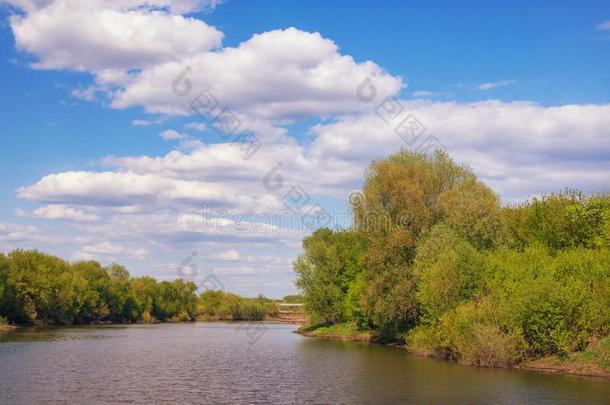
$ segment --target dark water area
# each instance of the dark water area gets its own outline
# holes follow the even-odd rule
[[[442,404],[466,403],[471,404],[610,404],[610,382],[602,379],[563,375],[550,375],[530,371],[474,368],[410,355],[403,349],[371,344],[304,337],[293,333],[295,326],[278,324],[185,323],[175,324],[28,329],[0,335],[0,404],[51,403],[174,403],[373,404],[419,403]]]

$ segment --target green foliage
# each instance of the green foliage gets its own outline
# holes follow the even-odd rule
[[[8,256],[0,255],[0,315],[5,317],[11,322],[21,324],[75,324],[107,321],[118,322],[128,322],[178,319],[185,320],[194,319],[196,312],[196,284],[179,280],[159,282],[149,277],[131,278],[126,268],[115,263],[104,269],[99,263],[92,261],[71,264],[58,258],[35,251],[14,250]]]
[[[478,249],[492,248],[498,244],[501,232],[501,210],[499,198],[491,189],[479,181],[474,176],[470,176],[448,190],[440,196],[441,206],[443,207],[444,221],[468,242]]]
[[[463,364],[494,367],[508,367],[521,360],[526,345],[518,330],[508,328],[500,323],[496,318],[491,302],[484,301],[479,303],[467,302],[445,313],[434,324],[423,324],[411,330],[407,336],[407,341],[410,347],[442,358],[455,360]]]
[[[505,224],[507,230],[508,244],[519,249],[535,244],[542,244],[554,250],[558,250],[573,247],[597,248],[610,246],[609,230],[610,222],[610,195],[599,195],[587,196],[577,191],[569,191],[562,193],[548,195],[504,210]]]
[[[481,288],[481,273],[483,269],[483,260],[481,254],[447,225],[440,224],[434,227],[429,235],[419,247],[415,262],[414,270],[416,275],[418,288],[417,297],[422,307],[422,318],[436,319],[441,315],[462,303],[476,298]]]
[[[549,354],[564,354],[569,351],[583,349],[592,339],[607,335],[610,331],[610,252],[606,249],[593,249],[577,248],[567,249],[554,253],[546,247],[536,246],[528,248],[522,252],[506,249],[502,249],[489,255],[487,259],[488,285],[489,292],[506,321],[521,328],[529,345],[529,351],[533,356]]]
[[[278,310],[275,302],[261,295],[255,298],[246,298],[230,293],[218,290],[207,290],[200,295],[198,301],[198,314],[203,317],[208,319],[225,320],[245,320],[258,321],[262,320],[267,316],[272,316],[276,314]]]
[[[348,231],[339,231],[335,232],[329,229],[323,228],[303,240],[304,254],[295,261],[294,268],[297,275],[297,286],[303,290],[305,304],[313,319],[323,321],[337,322],[347,320],[346,311],[346,297],[351,284],[362,271],[360,261],[364,246],[364,241],[361,236]]]
[[[348,322],[353,322],[360,330],[370,329],[370,323],[368,318],[364,312],[362,306],[362,298],[367,286],[363,273],[360,273],[349,286],[344,302],[344,315]]]
[[[304,301],[304,297],[300,294],[296,294],[298,295],[288,295],[283,297],[281,301],[284,303],[303,303]]]
[[[416,297],[416,285],[413,277],[407,269],[395,268],[371,279],[363,296],[363,310],[371,324],[378,329],[382,339],[391,340],[394,336],[398,336],[400,332],[414,324],[418,314],[418,303]]]
[[[195,318],[197,310],[196,285],[192,282],[186,282],[180,278],[171,282],[165,281],[156,284],[153,290],[153,314],[157,319],[164,320],[191,320]]]
[[[295,263],[297,286],[302,290],[312,322],[347,323],[361,330],[374,329],[381,338],[407,341],[412,349],[467,364],[490,366],[509,366],[524,359],[552,355],[564,356],[587,347],[610,334],[610,194],[586,195],[573,190],[545,196],[515,206],[501,207],[497,195],[477,179],[467,167],[457,165],[444,153],[429,156],[402,151],[385,159],[372,162],[366,173],[363,195],[353,206],[353,230],[337,232],[323,229],[304,239],[304,253]]]
[[[445,154],[440,152],[430,156],[402,151],[383,160],[373,161],[367,170],[363,192],[363,201],[353,207],[355,229],[366,236],[372,246],[366,253],[367,268],[375,272],[382,272],[391,268],[408,264],[414,259],[418,242],[428,233],[430,229],[444,218],[443,196],[462,182],[473,176],[470,170],[465,167],[457,165]]]
[[[355,232],[367,238],[369,248],[363,254],[366,280],[368,285],[362,297],[363,310],[368,315],[372,325],[389,332],[397,331],[415,323],[419,313],[414,293],[417,289],[413,266],[419,246],[428,236],[436,225],[443,223],[467,242],[478,248],[490,248],[498,243],[501,233],[501,217],[498,197],[486,186],[478,181],[469,168],[455,164],[445,153],[438,152],[430,156],[402,151],[383,160],[372,162],[366,174],[363,192],[363,201],[353,207]]]

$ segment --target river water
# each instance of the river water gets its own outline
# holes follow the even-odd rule
[[[473,368],[407,354],[405,350],[380,345],[302,337],[293,333],[294,325],[270,324],[184,323],[174,324],[26,329],[0,336],[0,404],[51,403],[218,403],[329,404],[462,403],[479,404],[556,403],[599,404],[610,403],[610,382],[602,379],[562,375],[548,375],[529,371]]]

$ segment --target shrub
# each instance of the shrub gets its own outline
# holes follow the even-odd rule
[[[492,303],[484,302],[477,304],[471,302],[460,306],[453,310],[446,313],[437,321],[431,324],[420,326],[414,329],[406,336],[410,348],[420,353],[451,360],[456,360],[462,364],[492,367],[508,367],[520,361],[526,344],[518,330],[510,330],[506,327],[498,324],[492,310]]]
[[[484,264],[481,255],[467,242],[448,226],[442,224],[434,227],[429,236],[421,245],[416,256],[414,272],[417,278],[418,288],[417,297],[421,305],[424,316],[433,319],[454,308],[458,305],[474,298],[479,293],[481,273]]]

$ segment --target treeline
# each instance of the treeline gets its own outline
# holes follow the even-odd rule
[[[258,321],[263,320],[268,316],[275,316],[279,310],[276,301],[272,300],[261,295],[255,298],[247,298],[239,296],[235,294],[217,290],[209,290],[204,292],[199,296],[198,305],[198,311],[199,319],[206,320],[245,320]]]
[[[125,267],[115,264],[105,267],[94,261],[77,262],[72,264],[57,257],[34,251],[15,250],[7,255],[0,254],[0,316],[15,324],[52,325],[75,324],[99,322],[144,322],[176,320],[191,320],[195,318],[197,305],[196,284],[178,279],[173,281],[158,281],[150,277],[131,277]]]
[[[580,350],[610,333],[610,195],[587,195],[574,191],[545,196],[514,206],[502,207],[498,196],[487,186],[478,180],[469,168],[456,164],[443,152],[430,156],[402,151],[388,158],[372,162],[366,173],[362,196],[353,200],[353,229],[335,231],[321,228],[303,241],[304,254],[294,262],[298,286],[302,291],[311,320],[328,323],[350,323],[360,330],[374,330],[384,339],[404,342],[416,351],[469,364],[492,366],[509,366],[525,359]]]
[[[278,310],[277,301],[261,296],[249,298],[218,290],[207,290],[198,296],[196,283],[180,279],[160,282],[151,277],[131,277],[126,268],[117,264],[104,267],[94,261],[70,263],[57,257],[34,251],[15,250],[7,255],[0,254],[0,324],[8,322],[23,325],[62,325],[113,322],[118,323],[170,321],[217,320],[246,320],[259,321],[268,316],[275,316]],[[298,300],[299,296],[288,296],[288,300]]]

